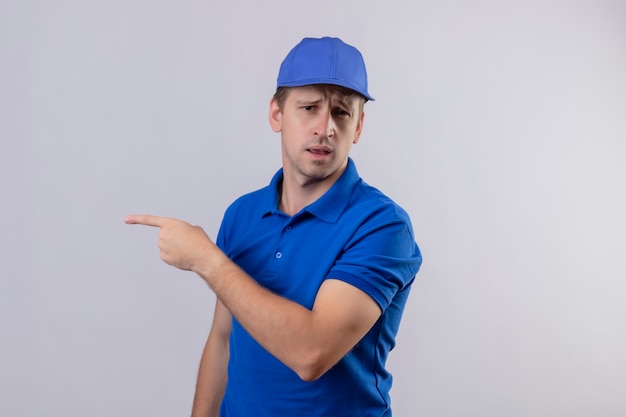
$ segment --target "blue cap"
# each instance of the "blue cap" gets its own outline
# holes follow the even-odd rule
[[[362,95],[368,100],[374,100],[367,91],[368,86],[367,75],[364,61],[360,52],[354,47],[345,43],[339,38],[324,37],[320,38],[305,38],[290,51],[281,65],[277,80],[277,87],[294,87],[318,84],[328,84],[342,86],[352,90]]]

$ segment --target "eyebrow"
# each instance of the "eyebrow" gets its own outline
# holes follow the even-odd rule
[[[321,98],[316,99],[312,99],[302,98],[304,99],[300,99],[296,100],[296,104],[299,105],[306,105],[317,104],[323,101],[323,99]]]
[[[348,96],[344,96],[339,94],[335,95],[324,94],[322,98],[307,98],[305,97],[301,99],[297,99],[295,103],[300,106],[301,105],[309,105],[318,104],[328,99],[331,103],[336,103],[342,106],[347,108],[351,108],[351,104],[349,100],[347,100]]]
[[[347,96],[340,96],[337,100],[338,103],[347,108],[351,108],[352,107],[352,103],[347,99],[349,97]]]

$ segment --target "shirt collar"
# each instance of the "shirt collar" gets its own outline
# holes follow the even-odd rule
[[[355,165],[351,158],[348,158],[347,167],[340,177],[322,197],[303,209],[304,210],[324,221],[331,223],[336,222],[347,205],[350,199],[354,186],[359,182],[360,178]],[[279,190],[282,183],[283,175],[282,167],[273,177],[267,190],[266,195],[261,207],[263,216],[274,213],[279,213]]]

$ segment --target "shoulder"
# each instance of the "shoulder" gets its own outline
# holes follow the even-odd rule
[[[242,195],[231,203],[226,209],[223,216],[220,228],[220,242],[231,241],[233,237],[242,231],[248,229],[268,212],[265,202],[268,200],[269,186],[258,190]]]
[[[399,205],[389,197],[377,188],[372,186],[360,179],[355,186],[351,199],[346,212],[353,216],[357,213],[361,213],[360,217],[364,217],[369,222],[400,222],[404,223],[411,229],[411,222],[408,213]]]
[[[346,243],[345,248],[359,248],[366,253],[386,253],[394,257],[410,257],[419,256],[419,249],[417,245],[410,217],[406,211],[392,199],[378,189],[366,183],[360,179],[353,189],[350,200],[339,221],[350,236]]]
[[[250,192],[239,197],[228,206],[225,213],[225,217],[236,215],[238,216],[246,214],[251,215],[257,212],[261,214],[266,210],[266,203],[270,197],[268,194],[270,193],[269,186],[267,186],[260,189]]]
[[[226,210],[225,217],[233,214],[242,215],[252,215],[256,214],[263,215],[273,210],[277,207],[278,195],[278,187],[282,180],[282,168],[276,172],[267,186],[245,194],[233,201]]]

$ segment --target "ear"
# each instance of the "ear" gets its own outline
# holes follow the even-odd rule
[[[364,118],[365,114],[366,113],[362,112],[361,113],[356,129],[355,136],[353,140],[353,144],[357,144],[359,140],[363,129]]]
[[[269,111],[269,122],[272,129],[275,133],[281,132],[282,128],[282,113],[275,98],[272,98],[270,102]]]

